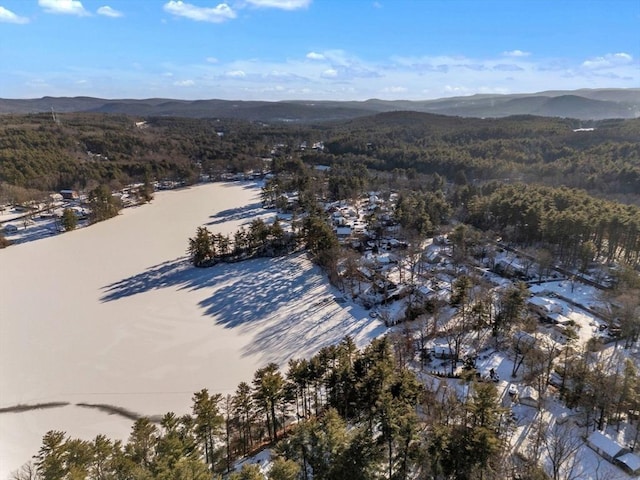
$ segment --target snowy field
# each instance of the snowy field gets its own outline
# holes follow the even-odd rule
[[[117,218],[76,231],[14,246],[0,251],[0,408],[65,401],[66,406],[19,412],[0,412],[0,480],[5,478],[38,451],[43,433],[51,429],[64,430],[70,435],[92,440],[98,432],[126,440],[132,422],[122,417],[76,404],[108,404],[152,417],[172,410],[178,414],[190,412],[192,394],[203,388],[222,393],[232,393],[240,381],[250,381],[255,370],[271,360],[284,366],[291,356],[305,356],[350,334],[361,346],[385,329],[359,306],[335,301],[337,293],[329,286],[325,276],[302,255],[287,258],[263,259],[205,269],[193,269],[184,258],[188,239],[201,224],[215,232],[230,233],[266,212],[260,205],[258,185],[252,184],[214,184],[158,193],[151,205],[127,209]]]

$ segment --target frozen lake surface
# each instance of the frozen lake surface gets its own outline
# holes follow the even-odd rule
[[[91,440],[99,433],[126,440],[132,422],[124,418],[76,405],[80,403],[112,405],[146,415],[161,415],[168,411],[190,413],[192,393],[206,387],[212,392],[233,393],[239,381],[250,381],[256,369],[271,361],[284,365],[290,357],[311,355],[321,347],[351,334],[361,346],[384,330],[377,320],[370,319],[361,307],[335,302],[336,291],[328,284],[326,277],[301,254],[285,258],[261,259],[204,269],[191,268],[185,257],[187,241],[201,224],[214,232],[231,233],[259,216],[269,215],[260,205],[257,184],[215,184],[159,193],[151,204],[126,210],[116,218],[80,230],[0,250],[0,408],[65,401],[66,406],[12,413],[0,413],[0,476],[2,480],[37,453],[43,433],[53,428],[75,436]]]

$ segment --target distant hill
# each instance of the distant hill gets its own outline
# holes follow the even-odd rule
[[[45,97],[38,99],[0,99],[0,114],[17,113],[21,114],[45,112],[53,109],[57,112],[84,112],[122,114],[142,116],[170,116],[200,118],[228,118],[257,121],[313,122],[352,119],[377,113],[393,111],[413,111],[463,117],[503,117],[515,115],[531,115],[573,118],[584,120],[598,120],[610,118],[640,118],[640,89],[584,89],[572,91],[549,91],[530,94],[494,95],[478,95],[422,101],[387,101],[375,99],[364,101],[283,101],[279,102],[211,100],[139,99],[104,99],[88,97]]]

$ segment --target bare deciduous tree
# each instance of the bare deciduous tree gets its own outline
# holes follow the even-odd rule
[[[37,471],[37,467],[35,466],[33,462],[29,461],[21,466],[18,470],[12,472],[9,478],[11,480],[38,480],[41,478]]]
[[[583,440],[565,424],[561,425],[556,422],[547,429],[547,433],[543,441],[543,447],[548,459],[548,473],[552,480],[576,480],[581,477],[578,471],[578,459],[577,452],[584,444]]]

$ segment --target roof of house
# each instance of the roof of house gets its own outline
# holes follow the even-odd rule
[[[562,304],[553,299],[548,298],[544,297],[539,297],[535,296],[529,299],[529,303],[537,306],[549,313],[563,313],[563,308]]]
[[[428,286],[422,285],[418,285],[420,286],[416,287],[416,291],[425,296],[431,295],[431,294],[435,292],[430,288]]]
[[[619,444],[599,431],[593,431],[589,436],[587,440],[589,445],[593,448],[608,455],[609,457],[614,458],[622,452],[624,451],[624,447]]]
[[[521,399],[526,398],[524,399],[528,398],[537,401],[539,397],[538,393],[533,387],[526,385],[521,391],[520,395],[519,395]]]
[[[535,336],[529,333],[522,330],[520,330],[514,333],[513,337],[514,339],[525,344],[532,345],[536,344],[536,340]]]
[[[626,466],[628,470],[634,474],[640,470],[640,456],[633,453],[626,453],[618,458],[617,461]]]

